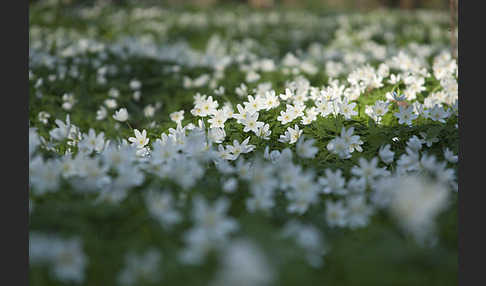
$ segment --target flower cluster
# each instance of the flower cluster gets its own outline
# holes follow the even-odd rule
[[[119,261],[109,267],[106,277],[116,268],[112,283],[120,285],[158,284],[170,281],[173,271],[184,274],[217,259],[218,263],[207,282],[213,285],[278,285],[283,265],[296,257],[312,268],[326,267],[325,256],[333,252],[333,241],[326,235],[374,227],[376,216],[390,225],[395,225],[421,243],[437,242],[437,217],[455,202],[457,162],[458,67],[456,61],[440,42],[448,40],[448,35],[437,27],[445,23],[442,14],[419,13],[411,19],[393,13],[385,19],[376,13],[322,17],[298,12],[245,12],[243,16],[225,10],[213,18],[211,12],[170,12],[157,8],[141,8],[113,13],[97,7],[80,9],[76,17],[85,20],[99,19],[114,36],[106,40],[106,31],[94,28],[88,32],[66,27],[55,30],[41,23],[32,25],[29,58],[29,79],[32,113],[29,123],[29,211],[31,216],[30,253],[31,269],[47,265],[52,279],[67,283],[84,283],[91,270],[88,266],[94,251],[104,249]],[[173,31],[193,33],[221,29],[227,33],[211,35],[202,50],[194,49],[187,42],[173,38]],[[47,215],[49,209],[64,215],[66,199],[78,204],[66,216],[87,223],[69,227]],[[284,41],[299,49],[284,52],[273,48]],[[92,224],[106,224],[106,232],[95,233],[88,227]],[[263,40],[260,32],[272,29],[279,32]],[[81,86],[94,96],[87,98],[73,86]],[[55,15],[48,9],[42,18],[47,21]],[[432,44],[409,42],[411,38],[427,42],[434,39]],[[410,22],[402,32],[401,17]],[[134,58],[142,64],[133,65]]]

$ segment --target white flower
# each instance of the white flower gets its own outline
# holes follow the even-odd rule
[[[101,152],[105,145],[104,134],[105,133],[101,132],[97,136],[95,130],[91,128],[90,129],[88,134],[84,134],[84,138],[78,143],[78,146],[79,150],[84,151],[89,153],[93,151],[100,152]]]
[[[293,97],[293,93],[291,89],[290,88],[286,88],[284,94],[280,94],[279,97],[283,100],[287,100]]]
[[[226,148],[222,145],[218,145],[217,157],[226,160],[234,160],[236,159],[234,155],[231,152],[229,146],[226,146],[229,148]]]
[[[219,110],[216,110],[212,115],[212,119],[211,117],[208,121],[210,124],[210,128],[224,128],[224,125],[228,117],[226,113],[223,109]]]
[[[254,96],[249,95],[247,99],[248,99],[248,102],[244,102],[245,109],[251,114],[257,113],[261,108],[263,104],[262,99],[260,96],[256,96],[256,98],[252,97]]]
[[[295,125],[294,128],[288,127],[287,130],[284,135],[281,135],[279,141],[282,142],[286,143],[287,142],[290,144],[294,144],[299,138],[303,131],[304,130],[300,130],[298,125]]]
[[[346,191],[345,186],[346,181],[345,180],[342,176],[342,172],[339,168],[334,172],[333,173],[331,169],[326,169],[325,171],[326,177],[319,178],[318,183],[325,188],[322,191],[323,193],[328,194],[333,193],[342,195],[347,193],[347,189]]]
[[[235,169],[236,173],[240,178],[241,179],[250,180],[251,178],[251,163],[244,160],[244,158],[239,158],[239,159],[236,163]]]
[[[377,167],[378,162],[378,158],[377,157],[373,157],[370,161],[368,161],[364,158],[362,156],[359,160],[359,167],[357,166],[353,166],[351,170],[352,174],[361,178],[364,178],[367,182],[371,182],[372,181],[378,176],[383,175],[385,174],[383,169]]]
[[[109,92],[108,90],[108,94],[110,97],[117,98],[118,98],[120,94],[119,90],[115,88],[110,88]]]
[[[230,178],[224,181],[223,180],[222,189],[226,192],[231,193],[233,192],[237,189],[238,185],[238,180],[235,178]]]
[[[390,144],[386,144],[386,145],[380,147],[379,154],[380,159],[385,163],[388,164],[392,163],[394,159],[394,151],[393,153],[390,149]]]
[[[82,283],[84,280],[84,273],[87,262],[87,258],[83,252],[80,239],[75,238],[73,239],[64,241],[57,243],[53,244],[53,272],[56,277],[60,280],[66,282],[71,282]]]
[[[362,193],[366,190],[367,184],[366,180],[363,178],[356,178],[354,177],[350,179],[347,184],[347,189],[351,192],[358,193]]]
[[[182,121],[184,118],[184,110],[179,111],[175,112],[174,112],[169,115],[171,120],[174,122],[178,123],[182,122]]]
[[[254,71],[253,70],[249,71],[246,75],[246,79],[245,77],[246,82],[247,82],[251,83],[259,80],[261,76],[257,73]]]
[[[116,147],[112,145],[107,146],[102,152],[102,161],[110,167],[118,170],[125,169],[129,168],[136,159],[135,154],[136,150],[135,147],[128,145],[123,145],[119,147]]]
[[[389,74],[389,66],[387,64],[383,63],[381,63],[378,68],[377,72],[380,77],[384,78],[388,76]]]
[[[230,285],[235,286],[264,286],[269,285],[274,281],[275,274],[273,269],[266,259],[262,251],[251,242],[243,239],[240,239],[233,242],[224,250],[221,263],[222,267],[216,274],[215,278],[210,285],[215,286],[226,286]]]
[[[302,102],[294,102],[296,103],[292,106],[293,105],[288,105],[287,107],[287,111],[289,112],[293,119],[304,116],[304,112],[306,108],[305,104]]]
[[[453,153],[447,146],[444,150],[444,156],[447,161],[451,163],[457,163],[458,161],[458,156]]]
[[[208,140],[211,142],[217,143],[221,143],[225,138],[226,137],[226,133],[224,129],[222,128],[210,128],[208,131]]]
[[[193,204],[192,217],[195,223],[194,227],[187,231],[184,235],[184,240],[188,246],[180,254],[180,258],[183,263],[194,264],[200,264],[211,249],[221,248],[228,239],[228,235],[236,231],[238,227],[236,220],[225,216],[229,206],[229,200],[221,198],[210,205],[205,199],[200,196],[193,197]]]
[[[326,205],[326,209],[325,214],[327,224],[332,227],[336,226],[341,227],[345,227],[347,224],[347,210],[344,206],[342,201],[333,202],[328,200],[325,205]]]
[[[272,190],[259,189],[258,190],[254,190],[251,197],[247,198],[246,203],[245,201],[247,210],[251,213],[253,213],[258,210],[262,210],[263,211],[268,210],[274,207],[275,205],[274,196]]]
[[[55,120],[55,122],[58,127],[50,131],[49,134],[54,140],[61,141],[67,138],[70,134],[74,127],[72,124],[71,126],[70,119],[69,115],[70,114],[66,115],[66,123],[65,123],[58,119]]]
[[[398,75],[392,74],[390,75],[390,79],[387,81],[391,84],[395,84],[399,83],[401,79],[399,73]]]
[[[200,102],[201,103],[196,103],[196,107],[200,109],[200,114],[199,112],[198,116],[205,117],[209,115],[214,114],[218,107],[218,102],[215,100],[213,100],[212,96],[210,96],[206,99],[205,100],[205,96],[203,96]]]
[[[126,108],[120,108],[118,111],[117,110],[113,116],[114,119],[121,122],[125,122],[128,118],[129,116]]]
[[[349,103],[346,101],[343,102],[338,104],[339,108],[339,112],[343,115],[344,115],[345,119],[351,119],[351,117],[356,115],[359,113],[353,109],[356,107],[356,103]]]
[[[297,189],[286,193],[286,196],[290,203],[288,204],[287,208],[287,212],[292,213],[296,213],[301,215],[305,213],[308,209],[310,205],[316,203],[318,198],[318,194],[317,189],[311,182],[305,179],[298,177]],[[300,189],[300,186],[306,186],[302,189]]]
[[[227,199],[221,198],[210,205],[204,198],[197,196],[194,199],[194,207],[192,213],[192,217],[195,221],[196,227],[201,227],[206,231],[208,236],[217,239],[223,238],[238,228],[237,222],[233,219],[225,216],[231,203]]]
[[[413,106],[410,106],[406,108],[402,106],[399,106],[399,112],[393,114],[399,119],[399,124],[405,124],[411,126],[412,124],[412,120],[414,120],[418,118],[418,115],[413,112]]]
[[[317,109],[317,110],[322,117],[325,117],[329,115],[333,112],[334,105],[332,101],[320,100],[319,100],[315,102]]]
[[[314,158],[318,151],[319,151],[318,148],[313,146],[316,140],[314,139],[305,140],[304,136],[302,136],[298,141],[296,145],[296,151],[299,156],[303,158]]]
[[[302,117],[301,123],[304,125],[308,125],[310,124],[317,119],[317,115],[319,115],[319,112],[316,107],[312,107],[306,110],[306,115]]]
[[[241,153],[248,153],[254,150],[256,146],[254,145],[250,145],[248,144],[250,137],[247,137],[241,144],[236,140],[233,141],[233,146],[229,145],[226,147],[229,152],[233,155],[231,159],[232,160],[236,160]]]
[[[350,127],[350,128],[346,130],[347,129],[343,127],[341,131],[341,137],[346,143],[349,147],[350,148],[349,152],[351,153],[355,150],[359,152],[361,152],[364,150],[360,147],[363,143],[363,142],[358,135],[353,135],[354,131],[354,127]]]
[[[262,107],[260,108],[267,110],[267,111],[271,109],[279,106],[280,104],[278,97],[275,95],[275,91],[273,90],[269,91],[266,91],[265,93],[265,97],[262,102]]]
[[[264,152],[264,158],[271,161],[272,163],[276,163],[280,157],[281,154],[280,151],[276,150],[274,150],[270,152],[269,150],[269,146],[266,146]]]
[[[224,86],[218,86],[220,87],[214,90],[215,95],[220,95],[218,96],[224,95],[225,91],[225,90]]]
[[[77,164],[76,166],[77,161],[73,160],[71,156],[70,155],[66,155],[62,157],[61,162],[62,177],[67,178],[68,178],[77,174]]]
[[[182,217],[178,211],[174,209],[174,201],[170,192],[168,191],[161,191],[150,190],[145,197],[145,201],[148,210],[151,215],[160,222],[163,227],[168,228],[182,220]]]
[[[55,236],[32,232],[29,236],[29,259],[31,264],[47,264],[54,278],[64,283],[75,283],[80,284],[84,282],[85,274],[85,270],[87,263],[87,258],[82,249],[81,240],[78,238],[65,239]]]
[[[227,118],[233,118],[234,112],[233,106],[230,102],[226,101],[222,108],[222,109]]]
[[[141,149],[147,145],[149,141],[149,138],[145,137],[147,136],[147,133],[145,129],[141,132],[137,129],[134,129],[134,131],[135,137],[129,137],[128,140],[129,141],[135,146],[139,149]]]
[[[111,109],[113,109],[117,107],[117,103],[116,99],[106,99],[104,102],[107,107]]]
[[[248,90],[245,84],[243,83],[241,83],[241,85],[237,87],[236,86],[235,93],[240,97],[248,96],[247,95]]]
[[[78,153],[75,159],[76,168],[77,172],[76,177],[72,185],[77,191],[82,192],[93,192],[106,187],[106,185],[110,183],[111,179],[107,174],[108,170],[108,166],[102,165],[100,161],[101,161],[99,156],[91,157],[84,153]]]
[[[346,201],[347,211],[347,218],[346,218],[348,226],[352,229],[363,227],[368,225],[370,216],[373,212],[373,208],[368,204],[366,202],[366,197],[361,194],[359,195],[355,195],[347,197]]]
[[[284,125],[294,120],[295,118],[292,117],[289,113],[290,112],[285,111],[281,111],[280,114],[281,115],[277,117],[277,120],[283,125]]]
[[[62,171],[60,162],[56,160],[51,160],[43,161],[42,157],[38,156],[33,159],[29,161],[29,178],[31,182],[33,188],[33,192],[40,195],[48,191],[57,191],[59,187],[60,183],[60,176]]]
[[[385,101],[377,100],[374,105],[370,106],[366,106],[365,113],[378,123],[378,124],[381,123],[382,117],[388,112],[389,104],[389,103]]]
[[[419,242],[424,242],[434,230],[435,218],[446,205],[449,191],[443,185],[429,181],[424,178],[416,176],[402,176],[392,179],[390,191],[392,195],[389,207],[389,211],[393,216],[405,230],[413,234]]]
[[[153,117],[155,113],[156,108],[150,104],[148,105],[144,108],[144,115],[148,118]]]
[[[340,137],[336,137],[336,138],[332,140],[328,143],[327,148],[330,152],[337,155],[341,158],[343,159],[347,159],[351,157],[349,144],[342,138]]]
[[[439,105],[435,105],[432,109],[429,110],[429,115],[428,117],[434,121],[439,121],[437,122],[445,123],[445,121],[444,119],[448,117],[448,113],[440,106]]]
[[[259,127],[256,133],[256,135],[260,138],[265,139],[263,140],[267,140],[271,139],[268,137],[270,136],[272,132],[268,123],[267,123],[260,127]]]
[[[422,148],[423,140],[419,139],[416,135],[414,135],[408,140],[407,144],[407,148],[408,147],[415,152],[417,152],[421,150]]]
[[[258,129],[264,126],[264,123],[262,122],[257,121],[260,113],[256,112],[255,113],[247,115],[247,117],[241,121],[244,126],[243,132],[247,132],[252,131],[256,134],[258,133]]]
[[[233,118],[237,119],[237,122],[241,124],[243,124],[242,122],[244,121],[249,114],[248,110],[241,105],[242,104],[237,104],[237,108],[239,113],[237,113],[233,114]]]
[[[415,151],[408,147],[406,147],[406,154],[402,154],[397,162],[397,166],[401,169],[408,171],[418,170],[419,166],[419,155],[418,151]]]
[[[38,113],[38,119],[41,123],[46,124],[48,123],[48,119],[50,118],[50,114],[44,111],[42,111]]]
[[[66,110],[71,110],[74,105],[76,102],[76,101],[73,94],[69,93],[65,93],[62,98],[63,100],[62,108]]]
[[[96,115],[96,120],[102,120],[106,118],[107,114],[107,109],[103,106],[99,106],[101,107],[97,110]]]
[[[141,82],[136,79],[132,79],[134,80],[131,80],[129,84],[131,89],[133,90],[137,90],[141,88]]]

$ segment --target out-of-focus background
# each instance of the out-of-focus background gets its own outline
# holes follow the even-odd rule
[[[448,9],[450,5],[450,0],[164,0],[160,1],[152,0],[30,0],[31,3],[42,1],[56,2],[61,5],[83,4],[87,4],[95,2],[104,2],[116,4],[132,4],[136,3],[145,4],[189,5],[204,7],[210,7],[214,5],[233,4],[246,4],[252,7],[259,8],[269,8],[277,6],[284,6],[308,8],[338,9],[336,10],[347,9],[367,10],[383,8],[418,9]]]

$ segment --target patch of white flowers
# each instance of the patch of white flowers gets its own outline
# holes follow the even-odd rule
[[[232,43],[217,36],[211,37],[204,52],[196,52],[181,42],[161,47],[149,38],[146,43],[123,38],[107,46],[94,39],[68,40],[56,56],[43,51],[42,43],[61,40],[49,37],[43,40],[38,30],[32,30],[31,66],[51,66],[56,74],[43,80],[28,72],[38,98],[43,86],[66,76],[76,77],[79,72],[75,64],[68,69],[64,60],[91,52],[97,54],[97,83],[101,86],[110,86],[110,76],[116,76],[119,71],[102,63],[107,50],[119,56],[136,55],[177,62],[172,71],[177,74],[181,67],[207,66],[210,72],[193,77],[181,76],[182,88],[191,90],[206,86],[213,91],[213,96],[194,91],[192,109],[172,111],[166,120],[175,126],[156,136],[150,135],[158,124],[154,117],[162,105],[158,103],[147,104],[140,110],[152,123],[133,129],[130,137],[109,139],[92,128],[83,132],[72,122],[68,113],[64,121],[55,118],[55,126],[48,124],[52,115],[42,110],[36,116],[37,120],[49,129],[48,136],[43,136],[34,128],[29,128],[29,181],[32,198],[65,191],[63,186],[71,186],[76,193],[93,195],[98,206],[102,203],[120,204],[133,192],[142,192],[148,216],[168,232],[189,223],[180,239],[184,246],[177,254],[181,264],[201,265],[211,252],[217,252],[222,263],[211,285],[268,285],[275,281],[275,269],[262,248],[250,240],[233,238],[240,232],[240,221],[231,215],[232,195],[241,195],[245,212],[270,215],[283,211],[289,218],[279,236],[292,240],[302,249],[306,260],[313,267],[322,267],[328,248],[324,235],[318,227],[295,220],[312,210],[319,212],[327,227],[356,229],[366,227],[374,214],[381,210],[388,212],[401,228],[421,242],[433,238],[435,219],[448,204],[451,190],[458,190],[454,168],[459,159],[447,145],[440,156],[429,154],[427,149],[440,142],[438,138],[422,132],[402,139],[405,152],[400,152],[395,140],[376,146],[376,155],[367,159],[368,144],[354,123],[361,116],[366,116],[378,125],[392,124],[408,129],[426,119],[443,125],[458,111],[457,62],[438,47],[412,46],[393,52],[373,41],[372,36],[382,33],[378,30],[360,34],[364,43],[360,49],[340,52],[342,46],[350,46],[352,35],[344,29],[336,29],[336,38],[325,48],[319,43],[313,43],[304,54],[288,52],[282,59],[273,60],[249,51],[263,46],[248,39]],[[78,238],[69,239],[33,232],[30,236],[30,259],[32,264],[47,264],[53,277],[63,282],[83,283],[88,259]],[[136,285],[141,280],[157,283],[163,278],[159,270],[162,256],[157,249],[152,248],[143,253],[128,251],[117,279],[120,285]],[[129,128],[135,110],[121,102],[123,92],[111,86],[92,117],[99,121],[111,121],[115,129],[126,124]],[[225,69],[232,63],[244,74],[244,81],[233,90],[241,101],[234,104],[225,98],[231,91],[222,87]],[[232,13],[217,19],[202,18],[199,23],[189,15],[169,24],[174,26],[207,25],[225,26]],[[210,199],[203,193],[190,192],[200,183],[216,173],[220,189],[215,190],[216,198]],[[304,162],[317,158],[324,163],[331,157],[340,162],[355,162],[349,169],[308,167]],[[130,98],[136,103],[143,102],[144,79],[132,78],[128,84]],[[274,87],[261,76],[267,72],[280,72],[290,78],[281,86]],[[61,107],[68,112],[78,107],[81,98],[71,93],[62,95]],[[331,77],[325,86],[312,86],[309,77],[322,69]],[[273,19],[262,17],[249,24],[238,18],[234,29],[244,31],[252,25],[264,25]],[[358,100],[378,89],[385,95],[365,106],[360,106]],[[334,132],[320,129],[324,120],[336,123]],[[431,78],[440,82],[433,92],[427,91],[426,84]],[[173,187],[160,189],[153,186],[153,182],[171,182]],[[308,27],[307,19],[291,16],[291,20]],[[381,62],[376,68],[368,64],[372,59]],[[167,27],[154,25],[164,35]],[[66,33],[69,39],[80,37],[74,33]],[[190,217],[184,216],[184,206],[190,210]],[[324,137],[314,138],[316,128]],[[434,54],[431,68],[426,62]],[[143,8],[141,15],[131,17],[143,20]],[[417,98],[427,95],[423,101]]]
[[[82,284],[85,278],[85,269],[88,263],[88,258],[83,250],[82,241],[77,237],[67,239],[53,235],[49,235],[36,232],[31,232],[29,236],[29,258],[31,263],[35,265],[46,265],[49,269],[51,275],[60,281],[68,283]]]

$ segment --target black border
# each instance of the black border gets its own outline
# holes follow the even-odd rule
[[[459,87],[459,135],[460,139],[458,180],[459,186],[459,275],[458,280],[460,285],[484,285],[484,269],[483,257],[485,246],[486,236],[484,232],[484,221],[485,195],[484,186],[480,180],[485,175],[482,167],[484,157],[480,153],[484,148],[483,138],[485,121],[484,117],[486,106],[480,102],[484,97],[483,93],[485,80],[484,65],[484,53],[486,49],[483,43],[484,27],[484,11],[480,4],[484,4],[484,1],[472,1],[458,0],[458,8],[459,39],[458,43]]]
[[[2,159],[3,168],[0,215],[3,228],[1,232],[3,269],[0,281],[4,285],[28,285],[29,250],[28,245],[28,222],[29,218],[28,205],[28,81],[28,48],[29,16],[28,11],[29,1],[3,1],[0,11],[2,12],[0,23],[2,39],[1,46],[2,63],[0,77],[2,81],[1,99],[2,115],[2,153],[8,155]]]

